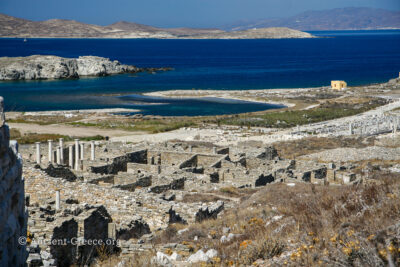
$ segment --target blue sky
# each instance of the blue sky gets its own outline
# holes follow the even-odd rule
[[[44,20],[52,18],[74,19],[83,22],[103,25],[107,25],[122,20],[164,27],[176,27],[180,26],[197,27],[212,27],[231,23],[241,20],[248,20],[290,16],[308,10],[317,10],[353,6],[359,6],[381,8],[392,10],[400,10],[400,0],[139,0],[38,0],[0,0],[0,13],[33,20]]]

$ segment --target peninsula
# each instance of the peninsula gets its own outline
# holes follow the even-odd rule
[[[225,31],[217,29],[179,28],[160,28],[134,23],[122,21],[106,26],[87,24],[72,20],[53,19],[44,21],[32,21],[13,17],[8,15],[0,14],[0,37],[6,37],[11,38],[15,37],[24,38],[110,38],[133,39],[144,38],[167,39],[269,39],[292,38],[312,38],[313,36],[308,33],[284,27],[268,28],[248,29],[240,31]]]
[[[92,56],[82,56],[78,58],[65,58],[49,55],[32,55],[34,56],[22,57],[0,57],[0,80],[30,80],[53,79],[78,78],[82,76],[105,76],[115,74],[130,73],[164,71],[170,70],[172,68],[139,68],[135,66],[122,64],[116,60],[112,61],[107,58]]]

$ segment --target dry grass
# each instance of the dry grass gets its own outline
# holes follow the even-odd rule
[[[10,131],[10,139],[18,141],[19,144],[32,144],[36,142],[46,142],[49,140],[56,140],[60,138],[63,138],[65,142],[72,141],[76,138],[78,138],[83,141],[96,140],[104,140],[104,137],[99,135],[94,136],[84,137],[69,136],[57,134],[44,134],[30,133],[22,134],[16,129],[11,128]]]
[[[379,178],[380,184],[343,186],[322,186],[307,184],[297,184],[294,188],[283,184],[273,184],[257,191],[242,202],[238,208],[226,212],[216,220],[210,220],[186,226],[172,225],[165,231],[159,234],[155,242],[158,244],[171,242],[185,244],[190,247],[193,252],[201,248],[213,248],[219,251],[219,259],[213,259],[213,264],[218,266],[237,265],[250,265],[256,261],[275,265],[308,266],[384,266],[392,262],[394,267],[399,264],[400,240],[396,233],[400,232],[400,175],[395,176],[376,171],[374,177]],[[236,236],[228,242],[221,243],[220,239],[224,234],[223,227],[228,227]],[[189,230],[178,236],[177,230],[187,226]],[[197,241],[193,240],[197,235]]]
[[[236,188],[232,186],[228,187],[224,187],[222,189],[221,187],[219,191],[224,194],[231,196],[239,196],[240,194],[239,195],[239,190]]]
[[[181,202],[187,203],[200,202],[215,202],[219,200],[226,200],[224,199],[214,195],[197,193],[195,194],[185,194],[182,199]]]
[[[91,266],[98,267],[104,267],[127,266],[131,267],[130,266],[134,267],[138,266],[143,267],[162,267],[152,262],[152,258],[156,255],[155,249],[150,251],[145,251],[135,254],[135,256],[125,257],[127,258],[121,258],[120,256],[116,255],[111,256],[106,258],[97,258],[95,263]]]
[[[284,158],[291,159],[304,155],[315,153],[329,149],[334,149],[339,147],[358,148],[362,148],[373,145],[375,140],[373,137],[365,138],[339,137],[328,138],[326,137],[310,137],[308,138],[302,138],[304,139],[276,143],[275,146],[278,151],[279,155]]]
[[[7,122],[10,123],[29,123],[43,125],[47,125],[63,123],[71,122],[80,120],[85,118],[85,116],[83,115],[75,116],[68,118],[64,116],[60,115],[49,116],[35,115],[21,115],[12,119],[8,119]]]

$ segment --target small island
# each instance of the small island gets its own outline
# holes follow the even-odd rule
[[[146,72],[167,71],[172,69],[170,68],[140,68],[135,66],[122,64],[116,60],[113,61],[107,58],[92,56],[82,56],[78,58],[66,58],[50,55],[32,55],[34,56],[22,57],[0,57],[0,81],[25,80],[65,79],[72,78],[79,78],[85,76],[106,76],[115,74],[132,73]]]

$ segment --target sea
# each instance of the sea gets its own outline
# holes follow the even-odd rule
[[[218,98],[174,99],[143,96],[147,92],[181,89],[186,90],[237,90],[316,87],[329,85],[331,80],[339,79],[344,80],[351,86],[385,82],[400,75],[400,30],[383,30],[381,31],[354,31],[310,32],[321,38],[304,39],[228,40],[169,40],[147,39],[29,39],[25,42],[19,38],[0,38],[0,56],[54,55],[65,57],[76,57],[87,55],[104,57],[140,67],[171,67],[175,70],[165,72],[115,75],[106,77],[95,77],[63,80],[0,82],[0,95],[5,98],[5,107],[7,111],[34,111],[105,108],[127,108],[138,109],[145,115],[180,116],[217,115],[250,112],[283,107],[276,105]]]

